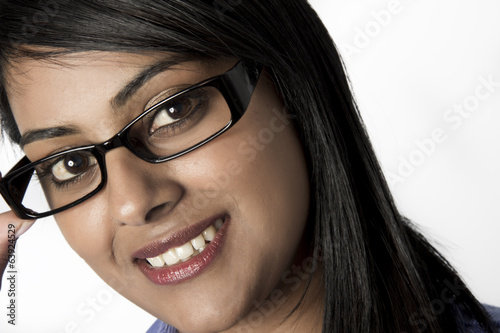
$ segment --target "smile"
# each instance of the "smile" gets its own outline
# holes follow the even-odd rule
[[[199,275],[203,271],[213,262],[221,251],[230,221],[230,217],[226,214],[222,215],[220,214],[214,217],[209,218],[178,232],[172,234],[168,237],[159,241],[153,243],[134,253],[134,261],[136,265],[149,280],[155,284],[162,285],[168,285],[180,283]]]
[[[146,258],[146,259],[152,267],[161,267],[174,265],[180,262],[184,262],[198,255],[204,251],[208,244],[213,241],[217,233],[221,228],[224,222],[222,218],[218,218],[213,225],[210,226],[197,236],[181,246],[169,249],[168,251],[158,256],[151,258]]]

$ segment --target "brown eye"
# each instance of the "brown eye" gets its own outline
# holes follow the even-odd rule
[[[52,174],[56,181],[65,181],[76,177],[83,173],[85,173],[89,168],[97,163],[96,158],[89,154],[71,153],[66,155],[60,160],[52,166]]]
[[[154,133],[158,129],[176,122],[185,117],[190,113],[193,108],[191,104],[189,99],[184,99],[182,100],[175,100],[170,103],[161,106],[159,110],[155,114],[152,124],[151,123],[150,133]]]

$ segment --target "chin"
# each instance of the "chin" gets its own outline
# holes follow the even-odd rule
[[[244,308],[244,306],[240,306],[231,303],[215,304],[214,303],[207,305],[208,299],[203,299],[199,301],[206,304],[199,304],[201,307],[193,306],[181,309],[177,308],[175,313],[179,313],[174,317],[170,313],[163,317],[159,315],[159,319],[175,327],[180,331],[184,333],[210,333],[223,332],[238,324],[242,317],[243,319],[249,310]],[[169,320],[169,318],[175,318],[173,320]]]

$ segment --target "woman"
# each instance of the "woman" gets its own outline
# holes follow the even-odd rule
[[[262,332],[345,332],[443,332],[466,331],[473,326],[493,333],[495,325],[452,269],[396,209],[353,102],[340,60],[324,27],[305,1],[228,2],[172,1],[63,1],[40,2],[0,1],[2,90],[1,95],[2,125],[11,140],[22,146],[27,156],[2,181],[2,194],[20,218],[37,218],[53,214],[69,245],[110,285],[127,298],[181,332],[257,331]],[[32,206],[29,193],[41,183],[51,208]],[[2,216],[4,223],[21,224],[9,214]],[[443,309],[435,310],[432,304],[444,298]],[[38,17],[36,25],[26,25],[26,17]],[[258,325],[253,318],[265,313]],[[16,235],[28,226],[25,221]]]

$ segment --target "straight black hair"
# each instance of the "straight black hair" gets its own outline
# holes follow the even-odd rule
[[[465,324],[460,313],[477,322],[488,332],[494,331],[488,315],[447,262],[397,210],[368,138],[349,86],[340,57],[326,29],[306,0],[74,0],[0,0],[0,64],[4,74],[8,64],[22,57],[49,59],[63,54],[87,51],[166,52],[188,58],[230,58],[252,60],[267,67],[289,113],[295,117],[295,125],[307,158],[311,186],[310,227],[315,253],[321,253],[325,294],[323,332],[465,332]],[[20,135],[11,111],[2,76],[0,83],[0,109],[3,129],[12,141],[19,143]]]

